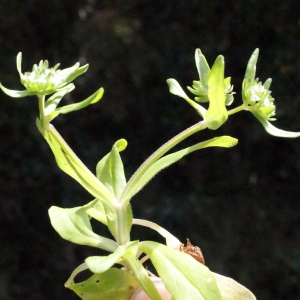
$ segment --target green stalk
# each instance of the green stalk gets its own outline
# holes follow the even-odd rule
[[[141,178],[148,169],[160,158],[167,152],[182,141],[193,134],[208,127],[205,121],[201,121],[183,131],[171,139],[154,152],[136,171],[132,176],[128,182],[123,192],[120,197],[120,202],[128,202],[127,196],[131,190]]]

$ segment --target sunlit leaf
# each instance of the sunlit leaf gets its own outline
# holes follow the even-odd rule
[[[221,292],[222,300],[256,300],[256,298],[251,291],[234,280],[228,277],[226,277],[216,273],[213,273],[220,291]]]
[[[168,291],[172,294],[173,299],[178,300],[186,299],[187,300],[222,300],[221,295],[213,273],[205,266],[197,261],[189,255],[179,251],[170,248],[164,245],[154,242],[146,241],[140,243],[139,249],[145,252],[150,258],[150,259]]]
[[[104,91],[104,89],[102,88],[96,91],[96,92],[86,99],[80,102],[67,105],[64,106],[56,109],[52,113],[48,115],[48,120],[49,122],[60,114],[66,114],[73,111],[79,110],[91,104],[93,104],[97,102],[102,98]]]
[[[65,287],[67,287],[75,292],[81,299],[86,300],[129,300],[136,289],[139,285],[136,277],[124,270],[112,268],[103,273],[93,275],[88,279],[82,282],[72,284],[70,283]]]
[[[210,71],[210,69],[205,57],[202,53],[200,49],[196,49],[195,55],[195,59],[197,70],[198,70],[199,78],[202,84],[202,86],[208,89],[208,82]]]
[[[98,235],[93,232],[88,214],[86,212],[84,207],[77,207],[68,209],[52,206],[49,210],[49,214],[51,223],[54,228],[62,238],[74,243],[84,245],[91,246],[107,250],[108,251],[114,251],[117,247],[117,243],[112,240]]]
[[[115,264],[121,262],[126,255],[126,251],[127,252],[131,255],[132,255],[136,256],[138,249],[138,241],[134,241],[128,243],[124,245],[120,245],[112,254],[105,256],[91,256],[86,259],[85,262],[91,272],[96,273],[102,273],[106,271],[110,268]]]
[[[29,96],[36,95],[36,93],[27,91],[27,90],[22,91],[12,90],[9,89],[4,87],[1,83],[0,86],[0,87],[4,93],[11,97],[16,98],[20,98]]]
[[[252,81],[251,82],[255,80],[256,69],[256,65],[258,58],[259,53],[259,49],[257,47],[253,53],[250,58],[247,65],[245,74],[244,79],[244,80],[248,81]]]
[[[228,113],[226,107],[226,100],[224,80],[224,60],[223,56],[218,56],[211,70],[208,83],[209,87],[208,93],[209,103],[209,107],[205,116],[205,120],[207,123],[209,128],[214,130],[219,128],[226,121],[228,117]]]
[[[202,142],[196,144],[171,154],[165,156],[161,158],[157,161],[145,172],[141,178],[128,194],[128,198],[132,197],[148,183],[158,172],[176,162],[182,158],[186,155],[195,151],[201,149],[209,147],[222,147],[229,148],[234,146],[237,144],[238,140],[234,138],[227,136],[221,136],[223,137],[218,137]]]
[[[271,135],[279,137],[294,138],[295,138],[300,136],[300,132],[296,132],[286,131],[279,129],[271,124],[269,121],[264,118],[259,114],[255,112],[252,112],[254,116],[258,119],[263,126],[266,131]]]
[[[128,142],[124,139],[120,139],[114,144],[110,153],[103,157],[97,165],[96,170],[96,174],[98,179],[113,193],[116,198],[118,198],[126,185],[126,181],[123,164],[119,152],[125,150]]]
[[[184,99],[196,110],[198,114],[203,118],[206,113],[206,109],[189,98],[183,90],[178,82],[174,79],[168,79],[167,81],[167,85],[168,83],[170,93],[171,93],[180,97]]]
[[[60,102],[63,97],[68,93],[72,91],[75,87],[75,85],[71,83],[72,84],[70,84],[66,86],[62,89],[51,96],[45,103],[45,115],[48,115],[54,111]]]

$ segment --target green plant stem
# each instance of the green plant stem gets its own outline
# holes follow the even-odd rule
[[[124,203],[118,203],[118,204],[117,208],[115,205],[116,216],[117,218],[117,242],[119,245],[123,245],[130,241],[130,231],[127,230],[126,221],[126,206],[124,206]]]
[[[171,139],[154,152],[137,170],[132,176],[128,182],[120,198],[120,202],[127,202],[131,199],[127,199],[127,195],[129,194],[131,190],[149,168],[152,165],[167,152],[182,141],[193,134],[208,127],[205,121],[201,121],[183,131]]]
[[[234,114],[243,110],[246,110],[246,108],[245,104],[243,104],[235,108],[228,111],[228,115],[230,115]]]
[[[45,95],[39,95],[38,98],[38,103],[39,107],[40,117],[41,120],[45,118]]]

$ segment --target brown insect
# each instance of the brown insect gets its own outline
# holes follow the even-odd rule
[[[184,246],[184,244],[181,244],[179,247],[179,251],[189,254],[191,256],[199,262],[203,264],[205,264],[205,262],[201,249],[197,246],[192,245],[189,240],[188,238],[187,240],[187,246]]]

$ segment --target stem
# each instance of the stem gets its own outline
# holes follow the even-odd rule
[[[126,207],[128,206],[124,206],[124,203],[120,204],[118,202],[119,206],[120,207],[115,207],[116,214],[117,220],[117,231],[118,229],[117,237],[117,241],[119,245],[123,245],[130,241],[130,231],[127,230],[126,213]]]
[[[180,245],[181,245],[181,243],[178,239],[165,229],[157,224],[153,222],[147,220],[139,219],[133,219],[133,225],[137,225],[144,226],[156,231],[157,232],[167,240],[167,246],[172,247],[170,248],[175,248]]]
[[[128,182],[120,198],[120,202],[127,202],[127,197],[132,189],[150,167],[152,165],[167,152],[172,148],[188,137],[197,132],[208,127],[205,121],[201,121],[183,131],[171,139],[154,152],[136,171],[132,176]]]
[[[246,110],[246,108],[245,104],[243,104],[235,108],[228,111],[228,115],[230,115],[234,114],[243,110]]]
[[[40,115],[40,119],[43,120],[45,117],[45,95],[38,95],[38,102]]]

